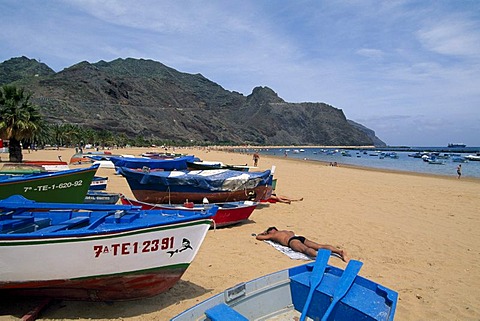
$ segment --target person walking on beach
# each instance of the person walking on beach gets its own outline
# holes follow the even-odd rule
[[[255,151],[253,155],[254,166],[257,167],[258,163],[258,161],[260,157],[257,151]]]
[[[457,177],[459,180],[462,174],[461,171],[462,167],[461,169],[461,165],[460,163],[457,167],[457,173],[458,177]]]
[[[316,257],[318,249],[327,249],[336,254],[344,261],[347,262],[349,261],[346,251],[337,248],[331,245],[325,244],[319,244],[306,238],[302,236],[297,236],[293,231],[281,230],[279,231],[276,227],[272,226],[265,231],[255,236],[257,240],[270,240],[278,243],[284,246],[288,246],[295,251],[303,253],[311,257]]]

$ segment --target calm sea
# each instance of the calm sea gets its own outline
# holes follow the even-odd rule
[[[362,149],[342,149],[320,148],[281,148],[255,149],[262,155],[272,155],[284,157],[286,151],[288,158],[315,160],[326,162],[336,162],[340,165],[347,164],[372,168],[385,169],[450,176],[456,177],[456,168],[460,163],[462,166],[462,177],[471,177],[480,178],[480,161],[470,161],[461,163],[453,160],[458,156],[463,157],[469,155],[475,155],[480,151],[480,147],[470,147],[459,150],[436,147],[413,147],[411,148],[397,148],[376,150],[370,149],[366,150]],[[421,159],[410,156],[418,152],[423,152],[425,151],[436,152],[440,157],[436,159],[443,164],[432,164]],[[381,153],[395,152],[398,158],[392,158]],[[237,150],[240,152],[253,152],[253,149]]]

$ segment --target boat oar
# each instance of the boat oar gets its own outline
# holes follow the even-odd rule
[[[325,269],[327,265],[331,252],[330,250],[322,249],[317,252],[316,260],[312,271],[310,277],[310,290],[309,292],[301,314],[300,321],[304,321],[307,315],[307,312],[314,293],[316,289],[321,282],[322,278],[323,278]]]
[[[337,287],[334,292],[333,299],[324,315],[320,321],[326,321],[333,310],[335,306],[347,293],[353,284],[355,279],[363,264],[362,262],[354,260],[350,260],[339,281]]]

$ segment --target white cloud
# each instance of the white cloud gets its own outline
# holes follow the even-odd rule
[[[443,55],[460,56],[468,56],[478,59],[480,54],[480,23],[477,21],[471,21],[461,16],[454,16],[432,22],[417,32],[418,38],[426,49]]]
[[[364,48],[357,50],[357,54],[364,56],[368,58],[381,58],[384,56],[384,52],[381,50],[369,48]]]
[[[60,0],[44,2],[33,0],[0,0],[0,28],[5,31],[0,34],[0,61],[23,55],[41,60],[57,71],[84,60],[92,62],[128,57],[153,59],[183,72],[199,73],[227,89],[249,94],[254,86],[269,86],[287,101],[296,102],[304,101],[325,102],[343,110],[348,118],[358,121],[387,137],[403,139],[421,130],[412,120],[436,118],[467,126],[466,134],[480,129],[477,115],[476,122],[465,121],[475,118],[480,100],[480,23],[478,2],[449,0],[433,2],[415,0],[377,1],[372,0],[304,1],[251,0],[239,1],[181,1],[145,0],[134,2],[127,0]],[[434,126],[452,129],[440,121],[435,126],[421,125],[423,134],[414,136],[427,140],[440,136]],[[468,134],[478,141],[478,134]],[[425,133],[428,128],[432,135]]]

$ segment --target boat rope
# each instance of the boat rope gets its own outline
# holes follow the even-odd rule
[[[168,204],[171,205],[172,205],[171,202],[171,194],[170,187],[169,185],[167,189],[168,193]]]

